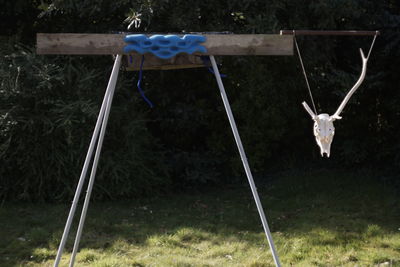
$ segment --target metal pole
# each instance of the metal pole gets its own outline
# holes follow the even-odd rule
[[[100,157],[101,151],[110,111],[114,92],[118,76],[121,60],[122,55],[117,55],[115,62],[110,79],[108,85],[112,89],[108,97],[107,102],[106,108],[101,129],[95,154],[91,172],[87,190],[84,203],[81,214],[80,220],[75,239],[73,250],[71,257],[69,266],[73,267],[76,255],[78,250],[84,224],[93,187],[98,163]]]
[[[238,132],[235,120],[233,116],[232,112],[220,75],[214,56],[211,55],[210,58],[215,76],[220,90],[221,95],[234,137],[238,148],[245,171],[250,185],[251,189],[262,223],[269,245],[276,266],[281,267],[279,259],[266,218],[257,191],[254,181],[247,159],[241,140],[240,136]]]
[[[281,30],[279,35],[328,35],[355,36],[369,36],[378,35],[381,33],[378,31],[367,31],[347,30],[340,31],[328,30],[329,31],[321,30]]]
[[[69,234],[70,229],[74,216],[81,192],[86,176],[89,165],[92,158],[94,148],[99,134],[100,128],[102,126],[103,120],[104,115],[110,94],[114,91],[114,88],[107,86],[101,107],[96,123],[95,127],[90,143],[89,147],[82,170],[80,177],[74,197],[72,203],[68,217],[60,243],[57,253],[55,261],[53,266],[58,267],[62,256],[63,250]],[[112,73],[111,72],[110,82],[113,76],[114,70],[117,66],[118,70],[122,58],[118,55],[115,61]]]

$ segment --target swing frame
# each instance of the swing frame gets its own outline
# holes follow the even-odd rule
[[[89,146],[80,177],[72,203],[53,267],[58,267],[60,262],[65,244],[67,240],[79,199],[92,158],[93,162],[85,198],[70,260],[69,267],[73,267],[78,249],[94,183],[98,162],[100,155],[119,71],[121,66],[124,45],[123,38],[127,33],[113,34],[58,34],[37,33],[37,54],[90,55],[116,55],[113,67]],[[280,55],[289,56],[293,55],[293,34],[300,35],[372,35],[372,32],[364,31],[290,31],[284,30],[277,34],[202,34],[208,39],[204,44],[208,52],[200,55],[208,55],[210,60],[220,93],[231,128],[242,162],[270,248],[274,262],[277,267],[281,265],[272,237],[247,158],[221,77],[214,55],[253,55],[276,56]],[[169,65],[170,68],[181,68],[183,64],[172,61],[168,63],[157,63],[150,57],[146,56],[146,62],[142,69],[149,69],[153,68],[164,69],[160,66]],[[138,57],[137,53],[131,53],[133,57]],[[189,65],[197,64],[189,61]]]

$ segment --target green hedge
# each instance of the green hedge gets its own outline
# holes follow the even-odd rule
[[[342,120],[336,123],[337,130],[330,161],[321,160],[311,132],[312,124],[300,103],[309,99],[297,57],[219,57],[221,72],[229,75],[224,81],[251,165],[258,176],[263,177],[272,170],[303,166],[311,162],[328,166],[369,167],[396,170],[400,164],[398,134],[400,127],[400,91],[398,87],[400,5],[394,1],[277,1],[182,1],[159,0],[155,1],[98,0],[84,1],[20,1],[7,2],[1,12],[3,17],[13,17],[14,21],[1,29],[0,94],[0,197],[4,199],[43,200],[50,201],[70,199],[74,191],[112,65],[112,57],[37,56],[33,51],[35,32],[102,32],[121,31],[125,29],[124,19],[135,10],[143,14],[140,32],[159,32],[226,31],[238,33],[277,33],[281,29],[346,29],[381,30],[368,66],[367,77],[344,111]],[[136,88],[137,73],[122,72],[119,80],[94,191],[94,198],[128,198],[229,182],[243,180],[243,171],[223,108],[214,77],[204,69],[164,71],[145,71],[143,86],[147,96],[154,102],[156,108],[150,109],[140,97]],[[371,39],[366,37],[298,37],[319,112],[332,113],[359,76],[361,65],[358,48],[368,49]]]

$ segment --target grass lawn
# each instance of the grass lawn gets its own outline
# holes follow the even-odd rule
[[[248,185],[190,194],[179,194],[152,199],[123,202],[94,203],[90,206],[77,259],[76,266],[221,266],[274,266],[268,245]],[[270,183],[257,187],[260,195],[283,266],[400,266],[400,197],[390,188],[365,175],[340,172],[331,175],[327,170],[300,174],[293,173],[279,174]],[[29,204],[5,204],[0,209],[0,266],[52,266],[69,209],[69,205]],[[67,266],[73,241],[72,234],[64,254],[61,266]]]

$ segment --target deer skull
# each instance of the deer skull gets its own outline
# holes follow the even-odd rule
[[[362,49],[360,49],[361,56],[363,65],[362,66],[362,71],[360,77],[356,83],[351,89],[348,93],[335,113],[331,116],[326,113],[324,113],[317,115],[313,112],[306,102],[301,103],[310,115],[314,121],[314,128],[313,130],[316,141],[320,149],[321,157],[325,154],[329,157],[331,144],[333,140],[335,129],[333,123],[336,119],[341,119],[340,114],[351,97],[352,95],[362,83],[365,77],[366,69],[368,58],[364,56]]]
[[[317,143],[320,148],[321,157],[322,156],[323,156],[325,152],[328,158],[330,155],[330,150],[331,144],[333,140],[334,134],[334,129],[333,121],[329,115],[325,113],[321,114],[319,114],[316,118],[314,122],[314,135],[316,139]]]

